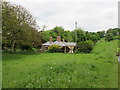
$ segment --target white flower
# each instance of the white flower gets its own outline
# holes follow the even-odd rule
[[[38,79],[37,82],[38,84]]]
[[[50,69],[53,69],[51,66]]]

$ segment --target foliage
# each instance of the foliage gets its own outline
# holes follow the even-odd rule
[[[97,32],[101,39],[102,38],[105,36],[105,31],[99,31]]]
[[[108,41],[114,40],[114,36],[113,33],[107,33],[105,37],[105,40]]]
[[[80,52],[88,53],[92,52],[94,44],[92,41],[88,40],[87,41],[83,41],[78,43],[77,45],[78,49],[77,51]]]
[[[113,33],[113,36],[116,36],[118,32],[119,28],[117,28],[111,29],[111,28],[107,30],[107,33]]]
[[[117,51],[117,53],[120,53],[120,48],[118,46]]]
[[[2,27],[2,31],[3,39],[2,37],[3,43],[2,42],[3,46],[3,49],[11,49],[11,51],[15,51],[16,48],[24,49],[20,47],[25,47],[25,49],[27,49],[26,47],[31,47],[29,48],[36,47],[40,46],[41,42],[40,37],[41,37],[39,32],[37,31],[38,27],[35,20],[32,16],[26,9],[19,5],[12,4],[8,2],[3,2],[2,5],[2,20],[3,18]]]
[[[77,29],[73,31],[72,30],[71,35],[75,43],[76,41],[77,39],[77,42],[84,41],[85,41],[85,32],[84,31],[80,29]]]
[[[64,31],[64,33],[62,34],[64,34],[63,38],[64,38],[66,42],[72,42],[73,40],[72,35],[71,37],[71,32],[69,31]]]
[[[93,36],[89,39],[95,43],[99,40],[100,40],[100,37],[97,33],[93,35],[91,35]]]
[[[51,30],[43,31],[41,32],[42,36],[42,42],[46,42],[50,40],[48,39],[52,36],[53,37],[53,41],[56,41],[56,38],[59,34],[61,36],[61,40],[64,39],[65,39],[66,42],[76,42],[76,38],[77,39],[77,43],[78,42],[89,40],[92,40],[95,44],[99,39],[100,41],[100,37],[98,33],[93,33],[86,31],[88,32],[81,30],[83,29],[77,29],[73,31],[70,31],[66,30],[66,31],[61,27],[56,26],[55,28]]]
[[[115,39],[119,39],[119,37],[120,33],[119,35],[120,29],[119,28],[115,28],[111,29],[112,28],[108,29],[105,35],[105,39],[106,41],[110,41]]]
[[[48,52],[55,53],[53,52],[58,52],[60,49],[61,48],[57,45],[51,45],[50,47],[49,45]]]
[[[49,39],[51,36],[49,29],[48,31],[41,31],[41,39],[44,44],[46,42],[49,41]]]

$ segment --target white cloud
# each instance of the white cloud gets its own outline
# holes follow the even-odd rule
[[[118,0],[23,0],[25,1],[19,0],[8,0],[13,2],[19,4],[23,6],[28,9],[31,13],[36,19],[39,25],[41,26],[45,24],[46,23],[48,27],[48,29],[52,28],[56,26],[62,26],[66,29],[72,30],[74,29],[74,25],[75,21],[77,21],[79,26],[85,29],[85,30],[92,31],[103,30],[111,28],[113,28],[117,27],[118,12],[117,8]]]

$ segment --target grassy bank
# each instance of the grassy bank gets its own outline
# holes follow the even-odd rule
[[[98,42],[96,46],[95,47],[93,52],[88,54],[72,54],[56,53],[52,53],[32,54],[28,55],[24,54],[17,54],[3,53],[3,87],[6,88],[21,88],[25,87],[32,88],[41,88],[39,87],[45,88],[49,87],[50,88],[54,87],[63,88],[117,88],[118,86],[118,69],[117,58],[115,55],[116,50],[117,46],[117,40],[115,41],[108,42],[102,41]]]

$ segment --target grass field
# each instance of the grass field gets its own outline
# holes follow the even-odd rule
[[[117,40],[109,42],[102,41],[98,42],[94,49],[93,53],[87,54],[74,54],[54,53],[48,53],[25,55],[27,54],[15,54],[3,53],[3,88],[42,88],[69,88],[117,88],[118,86],[118,67],[117,58],[115,55],[116,50],[117,46]]]

